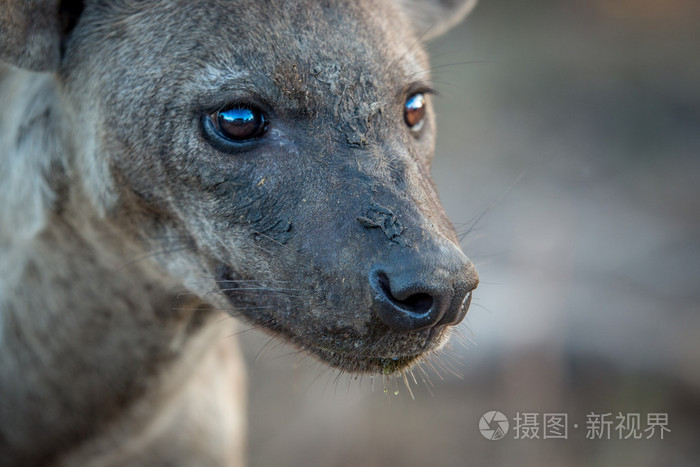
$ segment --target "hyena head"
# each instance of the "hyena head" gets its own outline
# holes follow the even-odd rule
[[[451,326],[462,321],[478,281],[474,267],[461,251],[454,230],[444,212],[429,173],[436,139],[429,65],[422,41],[452,25],[474,2],[387,0],[268,1],[88,0],[84,2],[62,2],[64,16],[52,23],[63,36],[56,75],[64,111],[61,127],[69,151],[64,162],[71,181],[64,190],[87,195],[103,223],[145,251],[161,252],[148,257],[205,301],[278,335],[330,364],[352,372],[398,371],[445,343]],[[24,64],[36,68],[53,66],[50,56],[42,62]]]

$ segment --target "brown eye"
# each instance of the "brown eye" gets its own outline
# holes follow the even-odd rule
[[[423,125],[425,114],[425,98],[423,93],[418,93],[409,97],[406,102],[404,110],[404,121],[412,131],[419,131]]]
[[[218,111],[211,115],[210,118],[216,129],[221,135],[230,140],[237,142],[247,141],[262,136],[266,130],[267,122],[264,116],[260,110],[250,107],[235,107],[226,110]]]

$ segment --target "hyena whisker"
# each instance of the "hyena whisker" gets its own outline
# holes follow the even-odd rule
[[[264,320],[254,324],[246,325],[245,329],[238,330],[229,336],[226,337],[234,337],[239,335],[245,333],[252,331],[261,329],[265,329],[267,325],[272,321],[270,320]],[[277,338],[274,335],[272,338],[273,339]]]
[[[416,48],[420,47],[423,42],[424,37],[429,33],[433,26],[431,25],[419,35],[406,49],[399,57],[390,62],[386,68],[388,71],[394,69],[397,63],[398,63],[402,60],[410,53]]]
[[[335,374],[340,371],[338,368],[330,368],[330,370],[328,374],[328,377],[322,390],[322,395],[326,395],[330,384]]]
[[[293,251],[289,246],[261,232],[254,230],[252,231],[255,235],[264,238],[272,242],[277,245],[277,246],[286,250]]]
[[[263,329],[265,328],[265,325],[261,323],[257,323],[252,325],[247,326],[243,329],[237,331],[232,334],[231,337],[236,336],[253,331]]]
[[[409,393],[412,400],[415,400],[415,397],[409,381],[407,376],[407,372],[402,370],[401,374],[404,384],[406,387]]]
[[[271,350],[276,350],[281,347],[286,343],[274,334],[270,339],[257,354],[254,360],[254,362],[261,358],[262,358],[263,354]],[[292,356],[297,355],[304,350],[294,350],[289,352],[272,357],[268,361],[272,362],[277,360],[286,358]]]
[[[242,335],[242,334],[259,328],[259,326],[254,326],[245,329],[234,332],[233,333],[222,336],[222,340],[231,339],[238,336]]]
[[[435,361],[437,366],[444,372],[453,376],[460,380],[464,380],[464,375],[462,371],[458,368],[459,361],[450,354],[443,348],[435,357]],[[451,351],[455,350],[452,347]]]
[[[254,358],[253,359],[253,363],[257,363],[262,356],[265,352],[268,347],[274,342],[276,338],[275,336],[271,336],[256,354]]]
[[[334,393],[337,397],[338,382],[339,383],[341,376],[345,375],[346,370],[343,368],[339,368],[341,369],[338,369],[337,373],[333,381]]]
[[[420,376],[426,387],[432,396],[432,390],[435,386],[431,379],[429,374],[425,370],[422,365],[425,363],[425,359],[421,359],[415,366],[419,372]]]
[[[173,307],[172,309],[173,311],[190,312],[224,312],[227,310],[210,307],[212,306],[205,305],[200,307]]]
[[[310,354],[306,352],[300,352],[295,360],[293,367],[295,371],[299,369],[300,368],[302,364],[307,364],[305,363],[309,360]]]
[[[189,246],[179,246],[175,248],[165,248],[163,249],[150,251],[139,255],[121,264],[114,269],[115,273],[123,272],[123,270],[132,267],[145,260],[153,258],[159,256],[166,255],[183,251],[189,250],[193,250],[193,247]]]
[[[408,371],[412,378],[415,385],[418,385],[418,382],[415,375],[414,369],[413,365],[412,367],[409,367]]]
[[[229,314],[227,310],[219,309],[215,309],[216,311],[223,312],[224,314],[220,319],[215,322],[218,324],[220,324],[224,322],[235,318],[230,314]]]
[[[472,347],[477,345],[475,341],[470,337],[465,334],[461,329],[457,329],[453,335],[453,339],[463,347],[463,348],[468,349]],[[465,325],[463,328],[468,330],[471,332]]]
[[[454,376],[460,380],[464,380],[464,376],[462,372],[456,367],[458,360],[452,357],[452,354],[447,351],[448,349],[443,348],[440,352],[436,354],[435,358],[437,366],[443,371]],[[455,349],[449,347],[451,351]]]
[[[471,225],[467,230],[459,235],[460,242],[473,231],[476,226],[492,208],[506,197],[521,180],[527,171],[526,169],[517,175],[513,182],[507,187],[487,206],[478,214],[466,223],[471,224]]]
[[[435,65],[426,70],[422,70],[415,72],[412,76],[413,79],[418,79],[426,75],[431,75],[437,71],[437,72],[455,67],[474,64],[478,64],[491,63],[491,60],[467,60],[465,61],[448,63]],[[432,82],[435,83],[435,81]]]
[[[260,280],[244,279],[232,279],[218,280],[213,278],[205,280],[193,281],[188,281],[184,282],[185,286],[190,285],[206,284],[213,283],[219,284],[234,283],[253,284],[257,284],[278,283],[283,284],[294,283],[294,281],[286,281],[271,279]],[[183,284],[171,284],[169,287],[175,288],[183,286]]]
[[[345,396],[351,396],[353,388],[361,389],[358,385],[359,381],[359,375],[355,374],[352,372],[348,371],[343,377],[345,384],[344,383],[345,389]]]
[[[283,354],[278,355],[271,358],[269,361],[274,361],[287,358],[289,357],[296,356],[303,352],[303,351],[304,350],[296,349]],[[285,344],[284,343],[284,342],[278,339],[277,340],[275,349]]]
[[[487,312],[492,313],[492,311],[481,303],[476,302],[473,300],[471,304],[471,306],[475,306]],[[491,284],[487,282],[486,282],[485,284]]]
[[[493,258],[489,258],[482,261],[474,262],[475,266],[486,267],[490,265],[494,264],[494,262]]]
[[[493,60],[474,59],[472,60],[468,60],[457,62],[453,62],[442,64],[435,65],[430,67],[430,71],[432,72],[446,68],[456,67],[460,66],[476,64],[484,64],[493,63]]]
[[[238,287],[234,286],[227,288],[219,288],[223,291],[240,290],[270,290],[293,291],[302,291],[302,289],[297,289],[288,287],[272,286],[263,283],[263,281],[258,282],[242,283],[247,287]],[[232,283],[237,284],[238,281],[229,281]]]
[[[512,250],[508,249],[500,251],[497,252],[484,254],[475,255],[471,256],[475,259],[486,259],[495,258],[503,256],[512,252]]]
[[[318,372],[317,374],[311,381],[307,386],[304,392],[306,395],[311,388],[320,378],[322,376],[326,375],[327,373],[332,371],[332,367],[326,366],[319,366]]]
[[[300,298],[304,296],[284,291],[277,290],[271,289],[251,289],[247,290],[239,289],[234,289],[226,290],[214,289],[216,290],[211,290],[202,295],[203,299],[207,300],[207,298],[213,295],[217,295],[240,294],[244,295],[252,292],[259,293],[263,296],[266,294],[273,296],[292,298]]]
[[[276,309],[281,307],[281,305],[262,305],[258,306],[254,305],[250,306],[238,306],[234,305],[234,309],[237,311],[241,310],[250,311],[269,309]],[[293,310],[301,307],[300,306],[288,307],[285,306],[285,309],[289,310]]]
[[[462,242],[467,235],[469,235],[475,231],[477,225],[490,210],[493,205],[492,203],[469,221],[465,231],[461,232],[458,231],[458,239],[460,243]]]
[[[280,255],[272,251],[265,248],[261,245],[257,243],[254,243],[253,246],[256,249],[265,253],[270,257],[274,257],[278,260],[280,260],[287,265],[291,265],[295,264],[295,260],[292,258],[288,258]],[[274,240],[266,236],[264,236],[268,239],[274,241]],[[275,242],[278,243],[280,242]]]
[[[431,81],[436,88],[435,94],[437,97],[444,98],[453,97],[455,92],[463,92],[464,88],[460,85],[454,82],[437,79],[436,80],[434,76]]]
[[[433,362],[431,357],[427,357],[424,361],[427,366],[429,366],[432,371],[437,375],[440,380],[444,381],[444,377],[443,377],[441,372],[437,369]]]
[[[249,306],[243,307],[235,306],[233,310],[213,307],[206,305],[208,306],[195,308],[181,307],[172,308],[173,311],[196,312],[202,312],[209,311],[226,313],[217,323],[220,323],[234,317],[240,317],[240,313],[236,313],[241,310],[250,311],[280,308],[280,305],[271,305]],[[286,307],[287,309],[292,310],[299,308],[299,306],[292,307]]]
[[[302,289],[282,288],[258,287],[235,287],[233,288],[222,288],[217,291],[224,292],[248,292],[252,291],[271,292],[281,293],[292,292],[306,292]]]
[[[198,294],[194,292],[186,291],[181,291],[175,295],[176,300],[179,300],[185,297],[194,296],[198,296]]]

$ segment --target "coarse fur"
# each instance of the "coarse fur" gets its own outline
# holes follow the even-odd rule
[[[226,314],[241,318],[347,372],[390,372],[402,370],[445,343],[451,326],[462,318],[478,278],[441,207],[429,173],[435,139],[428,60],[421,42],[446,30],[467,13],[474,1],[348,0],[270,2],[157,0],[3,0],[0,15],[0,410],[0,465],[198,465],[242,465],[244,461],[244,372],[237,349]],[[422,292],[413,285],[431,283],[430,293],[457,317],[407,332],[382,320],[377,289],[368,278],[378,269],[394,272],[389,287],[410,298]],[[270,125],[264,137],[238,145],[207,134],[207,115],[234,105],[253,105],[266,113]],[[402,117],[407,96],[426,92],[427,109],[422,128],[410,130]]]

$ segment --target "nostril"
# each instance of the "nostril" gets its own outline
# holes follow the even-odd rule
[[[432,292],[434,288],[427,285],[420,279],[420,274],[404,274],[400,273],[392,275],[381,270],[375,269],[370,273],[370,284],[375,292],[375,311],[378,318],[392,329],[403,332],[415,331],[433,326],[441,319],[445,311],[445,299],[438,294]]]
[[[404,299],[397,299],[391,291],[389,278],[383,273],[377,273],[377,282],[381,291],[382,291],[387,299],[398,308],[405,312],[418,316],[423,316],[431,311],[433,304],[433,298],[431,295],[424,293],[418,293],[412,294]]]
[[[396,301],[400,306],[408,311],[418,315],[424,315],[429,312],[432,307],[433,303],[433,298],[429,295],[421,293],[412,295],[405,300]]]

